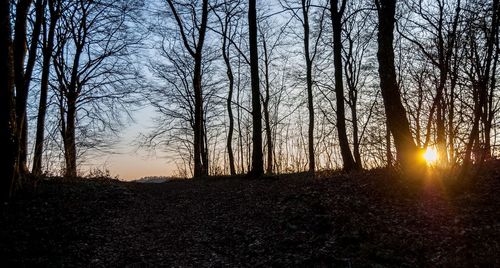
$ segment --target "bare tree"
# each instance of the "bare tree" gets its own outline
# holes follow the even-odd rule
[[[277,115],[273,111],[273,104],[277,110],[279,103],[274,100],[272,95],[275,95],[273,82],[279,73],[272,69],[278,57],[285,58],[284,56],[278,54],[280,48],[283,44],[285,30],[288,22],[274,30],[271,25],[277,25],[276,21],[272,21],[268,19],[262,19],[258,22],[259,42],[261,49],[261,74],[263,78],[261,82],[261,85],[263,89],[260,95],[261,100],[264,125],[264,131],[266,139],[265,147],[266,155],[266,170],[265,168],[266,174],[272,174],[273,170],[274,162],[273,158],[275,141],[273,137],[273,129],[274,125],[273,120]]]
[[[333,51],[335,70],[335,82],[336,104],[336,114],[337,118],[336,123],[340,148],[343,161],[343,170],[350,171],[356,168],[356,164],[353,157],[350,149],[346,131],[345,116],[345,108],[344,101],[345,103],[343,81],[342,50],[342,19],[346,6],[346,0],[342,0],[339,7],[339,0],[330,0],[330,8],[333,31]]]
[[[308,113],[309,111],[308,138],[309,172],[314,173],[316,169],[314,132],[315,124],[314,99],[313,88],[314,81],[313,80],[313,71],[314,61],[318,53],[318,50],[324,27],[323,22],[326,8],[320,7],[320,13],[318,21],[318,33],[313,37],[311,33],[310,18],[312,14],[314,6],[311,0],[300,0],[300,8],[294,8],[291,3],[285,1],[281,4],[288,10],[291,11],[294,17],[301,23],[303,30],[303,43],[304,55],[306,66],[306,81],[307,101]]]
[[[258,33],[256,7],[256,0],[249,0],[248,20],[249,32],[250,60],[251,77],[252,107],[253,131],[252,140],[253,144],[252,155],[252,168],[249,173],[251,176],[258,177],[262,176],[264,172],[263,165],[262,138],[262,120],[260,98],[260,86],[258,60],[259,62],[258,51],[258,42],[257,37]]]
[[[493,99],[496,82],[495,74],[499,58],[499,41],[500,5],[498,0],[494,0],[491,6],[491,22],[489,26],[485,23],[485,19],[478,19],[476,14],[471,14],[470,22],[468,32],[468,38],[469,46],[467,49],[467,56],[470,68],[467,72],[468,77],[472,83],[473,97],[474,104],[473,111],[473,124],[466,144],[463,170],[467,171],[471,161],[471,155],[474,147],[476,147],[477,161],[482,162],[484,158],[489,158],[491,154],[491,143],[490,139],[491,131],[491,125],[495,112],[493,105]],[[480,52],[481,46],[478,41],[482,39],[477,37],[477,33],[484,32],[484,48],[484,53]],[[483,127],[484,143],[483,148],[480,148],[480,130],[481,123]],[[483,23],[476,25],[476,19]]]
[[[45,120],[47,112],[47,103],[49,83],[49,77],[54,44],[54,39],[57,23],[59,19],[61,11],[61,4],[60,0],[48,0],[49,17],[48,22],[44,22],[44,41],[42,45],[42,53],[43,55],[40,86],[40,93],[38,110],[36,134],[36,138],[34,148],[33,163],[32,172],[36,177],[42,173],[42,157],[44,149],[45,131]]]
[[[348,94],[347,103],[351,111],[353,155],[355,162],[356,169],[362,169],[362,160],[360,151],[361,143],[366,126],[369,122],[376,99],[370,101],[374,104],[368,110],[368,115],[364,126],[360,123],[361,118],[358,115],[360,103],[360,96],[362,89],[366,87],[369,76],[365,70],[372,69],[367,62],[367,58],[374,33],[373,27],[371,27],[369,17],[371,13],[367,11],[367,8],[360,5],[360,3],[349,2],[346,8],[346,18],[343,23],[343,32],[346,45],[342,49],[344,61],[345,82],[348,90]]]
[[[191,7],[191,14],[195,20],[192,26],[188,31],[186,28],[186,23],[179,14],[176,7],[177,3],[172,0],[166,0],[171,10],[179,28],[180,35],[185,48],[190,54],[194,61],[193,86],[195,103],[194,134],[194,177],[208,176],[208,156],[204,147],[204,141],[205,137],[203,119],[204,115],[203,108],[202,75],[201,68],[204,41],[207,29],[208,13],[208,0],[202,0],[201,18],[200,22],[196,21],[197,13],[195,9],[196,5],[186,5]],[[193,39],[191,42],[189,36],[187,34],[192,34]]]
[[[226,145],[228,154],[230,173],[232,175],[236,175],[235,160],[232,143],[234,130],[234,118],[232,106],[235,80],[233,68],[231,62],[231,56],[230,51],[234,41],[233,40],[237,32],[237,28],[240,16],[242,11],[239,7],[241,4],[239,0],[237,1],[225,1],[221,5],[222,12],[225,17],[221,17],[216,11],[215,14],[220,24],[222,40],[222,55],[226,68],[226,73],[228,81],[228,93],[226,101],[226,104],[229,120],[227,139]]]
[[[23,174],[27,173],[26,153],[27,149],[27,133],[26,110],[28,94],[28,90],[25,86],[25,82],[30,80],[30,78],[25,79],[25,63],[27,35],[27,18],[32,2],[31,0],[21,0],[17,2],[16,9],[14,32],[14,42],[13,46],[14,54],[14,68],[16,92],[16,119],[17,133],[16,135],[19,139],[19,171]],[[34,40],[39,38],[34,36]]]
[[[120,112],[125,112],[134,101],[131,97],[137,88],[135,84],[139,77],[129,57],[134,50],[134,45],[140,41],[129,27],[127,14],[132,14],[137,7],[135,2],[98,2],[80,0],[67,3],[56,34],[57,44],[54,54],[53,63],[57,79],[56,92],[60,117],[60,130],[63,143],[65,164],[65,175],[71,177],[77,176],[77,149],[87,147],[98,148],[99,144],[104,145],[105,137],[111,133],[117,133],[122,122]],[[76,138],[77,130],[79,138],[78,148]]]
[[[379,66],[380,85],[387,119],[388,126],[394,139],[394,143],[396,147],[398,160],[403,168],[409,168],[415,165],[415,161],[419,161],[418,154],[418,150],[414,142],[410,129],[410,125],[406,116],[406,111],[401,102],[401,95],[396,76],[396,71],[394,61],[394,51],[393,47],[396,0],[375,0],[378,12],[378,51],[377,55]]]

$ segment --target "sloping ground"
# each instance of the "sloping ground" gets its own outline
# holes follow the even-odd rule
[[[485,172],[477,175],[468,183],[447,182],[423,178],[419,180],[398,179],[387,175],[386,171],[374,171],[352,174],[324,174],[314,179],[299,174],[283,176],[276,180],[250,180],[242,178],[223,178],[200,180],[173,181],[161,184],[124,183],[109,180],[45,181],[39,185],[36,194],[25,194],[8,204],[2,204],[0,224],[0,249],[1,261],[9,266],[140,266],[268,266],[350,267],[371,266],[383,267],[430,266],[500,266],[500,162],[491,162]]]

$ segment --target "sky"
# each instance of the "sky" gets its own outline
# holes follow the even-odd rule
[[[120,142],[116,146],[113,154],[105,154],[101,157],[89,159],[89,163],[91,167],[109,171],[112,177],[117,176],[123,180],[131,180],[138,179],[149,176],[174,176],[175,168],[166,158],[147,151],[147,150],[138,148],[137,143],[140,133],[145,134],[153,125],[152,119],[154,115],[153,108],[147,105],[133,114],[134,120],[124,130],[121,134]]]

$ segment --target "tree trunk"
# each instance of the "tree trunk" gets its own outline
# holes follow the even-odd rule
[[[231,105],[232,97],[233,86],[233,82],[230,82],[230,91],[229,91],[227,104],[229,120],[229,126],[227,142],[227,146],[229,162],[230,172],[231,175],[236,175],[235,163],[233,151],[232,147],[232,143],[234,128],[234,118]]]
[[[266,174],[272,174],[273,170],[273,144],[271,127],[270,118],[269,106],[270,98],[270,91],[269,68],[269,56],[267,48],[267,44],[264,35],[262,35],[263,48],[264,52],[264,63],[265,95],[262,99],[265,128],[265,132],[267,144],[267,161]]]
[[[355,162],[355,168],[359,170],[360,169],[362,169],[362,163],[360,151],[359,131],[357,115],[357,109],[356,98],[353,98],[352,103],[351,112],[353,127],[353,154]]]
[[[32,32],[31,38],[31,42],[29,48],[28,58],[26,66],[26,70],[24,76],[24,87],[26,92],[30,91],[29,90],[31,80],[33,71],[37,56],[38,45],[41,31],[41,27],[44,19],[45,0],[36,0],[35,5],[35,21]]]
[[[495,114],[496,110],[493,102],[494,98],[494,93],[496,86],[496,77],[491,77],[490,82],[489,92],[487,105],[488,107],[488,114],[484,125],[485,139],[484,158],[489,160],[492,156],[491,143],[491,134],[493,119],[495,118]],[[493,67],[491,72],[493,75],[496,74],[496,70],[498,63],[500,54],[500,50],[497,49],[494,58],[493,63]],[[497,37],[496,35],[497,41],[498,44],[498,29],[497,32]]]
[[[204,170],[202,161],[203,147],[204,140],[202,135],[203,133],[203,104],[201,88],[201,57],[195,57],[195,64],[193,80],[193,84],[195,99],[195,111],[194,134],[194,177],[199,177],[203,176]]]
[[[193,56],[194,62],[193,86],[195,98],[194,146],[194,177],[208,176],[208,159],[205,145],[203,101],[202,84],[202,57],[203,47],[207,25],[208,13],[208,0],[204,0],[202,4],[202,17],[200,26],[198,39]],[[182,28],[182,25],[178,26]]]
[[[393,158],[391,150],[391,134],[390,129],[388,123],[388,121],[386,121],[386,133],[385,137],[386,139],[386,155],[387,167],[390,168],[393,166]]]
[[[69,86],[61,91],[60,101],[61,117],[61,121],[66,115],[65,121],[62,125],[62,135],[64,147],[65,165],[65,177],[77,177],[76,152],[76,129],[77,107],[77,102],[81,89],[78,84],[78,70],[80,63],[81,56],[83,52],[85,41],[86,43],[85,37],[83,37],[80,43],[76,45],[74,58],[73,58],[70,81]],[[67,106],[64,115],[63,97],[66,101]]]
[[[48,2],[50,13],[50,20],[47,41],[43,48],[43,58],[41,79],[39,104],[37,120],[35,147],[33,159],[33,166],[32,171],[33,175],[38,176],[42,174],[42,159],[44,142],[45,120],[47,106],[48,86],[51,62],[54,43],[55,29],[58,18],[58,16],[54,7],[54,0],[49,0]]]
[[[439,81],[436,92],[436,138],[438,158],[441,163],[447,167],[448,161],[446,140],[445,125],[445,110],[444,91],[448,75],[449,60],[448,53],[449,47],[445,48],[445,45],[443,31],[443,9],[441,6],[439,11],[441,15],[438,24],[438,42],[437,46],[438,52],[438,57]]]
[[[476,137],[478,136],[479,130],[480,116],[481,110],[479,102],[478,93],[476,88],[473,89],[474,93],[473,95],[474,103],[473,125],[469,135],[465,150],[465,152],[463,162],[462,173],[464,174],[468,171],[471,164],[472,149],[474,148],[474,144],[476,143],[477,145],[477,141]]]
[[[18,173],[18,148],[16,134],[16,129],[14,93],[14,72],[11,35],[10,14],[10,5],[11,1],[1,1],[0,4],[0,146],[3,152],[3,158],[0,162],[0,174],[2,174],[0,181],[0,199],[5,200],[10,198],[17,187]]]
[[[414,165],[422,161],[418,156],[418,149],[415,144],[411,135],[410,128],[405,109],[402,104],[400,91],[397,82],[394,60],[393,39],[393,34],[395,18],[396,0],[375,0],[377,6],[379,27],[378,36],[378,49],[377,56],[379,64],[379,72],[381,89],[388,125],[394,139],[394,143],[397,151],[398,162],[402,165],[403,169],[418,166],[420,165]]]
[[[489,36],[486,38],[487,54],[485,59],[486,63],[484,78],[480,81],[485,92],[480,95],[482,99],[483,109],[483,116],[481,118],[484,130],[484,146],[482,158],[487,159],[491,158],[491,132],[495,109],[493,102],[494,96],[494,91],[496,83],[495,74],[496,76],[496,68],[499,58],[499,48],[495,49],[495,44],[498,44],[500,18],[499,20],[500,5],[499,0],[493,0],[492,9],[493,10],[491,22],[491,28]]]
[[[436,109],[437,109],[436,116],[436,138],[438,158],[441,163],[445,166],[447,166],[448,162],[447,149],[445,129],[445,115],[444,100],[442,92],[440,98],[438,101]]]
[[[35,63],[36,59],[39,39],[44,14],[45,2],[44,0],[37,0],[35,4],[36,13],[34,27],[33,27],[31,43],[29,47],[29,51],[27,63],[25,72],[23,76],[25,97],[27,101],[27,99],[30,87],[30,84]],[[26,113],[26,102],[25,102],[22,122],[22,129],[20,129],[21,134],[20,139],[20,158],[19,160],[20,168],[24,174],[29,172],[27,169],[27,156],[28,134],[28,123]],[[21,123],[18,119],[18,123]]]
[[[455,155],[455,144],[454,139],[455,141],[454,118],[454,114],[455,96],[456,78],[454,74],[452,78],[451,76],[450,87],[449,101],[448,108],[449,106],[448,116],[448,127],[447,125],[448,131],[448,152],[449,162],[451,162],[451,166],[453,167],[456,162]]]
[[[256,0],[249,0],[249,10],[248,12],[249,28],[250,64],[251,73],[252,105],[252,118],[253,122],[252,141],[252,168],[249,175],[255,177],[261,177],[264,171],[263,168],[262,135],[262,120],[260,98],[259,80],[258,57],[257,27],[256,8]]]
[[[19,139],[19,171],[22,175],[28,173],[27,164],[27,133],[26,110],[27,105],[28,91],[25,85],[26,80],[25,76],[24,67],[26,52],[26,28],[28,12],[31,5],[32,0],[19,0],[16,6],[15,33],[14,36],[14,69],[16,93],[16,121],[17,131],[16,135]],[[34,35],[33,39],[38,39]]]
[[[336,113],[337,119],[336,123],[338,134],[340,149],[343,161],[343,169],[346,171],[350,171],[356,168],[355,162],[350,149],[346,131],[344,96],[342,58],[342,42],[341,38],[342,26],[342,22],[341,22],[346,3],[346,0],[342,0],[340,9],[338,9],[338,0],[331,0],[330,4],[332,25],[333,29],[333,52],[334,56],[335,78],[336,108],[337,108]]]
[[[241,57],[238,58],[237,79],[237,94],[236,98],[237,104],[237,119],[238,137],[239,151],[240,173],[245,173],[244,149],[243,142],[243,137],[241,123],[242,118],[241,117],[240,99],[241,87]]]
[[[202,148],[202,154],[203,172],[203,176],[208,176],[209,174],[209,151],[208,136],[206,135],[207,131],[206,124],[206,120],[204,111],[202,109],[202,113],[204,116],[202,123],[203,123],[202,128],[202,135],[203,139]]]
[[[226,67],[226,71],[229,84],[227,100],[227,106],[229,121],[228,133],[227,142],[227,147],[229,162],[230,172],[231,176],[236,174],[234,156],[232,147],[232,143],[234,128],[234,118],[232,108],[232,99],[234,87],[234,78],[229,56],[229,47],[227,47],[227,29],[228,25],[226,24],[225,32],[223,38],[222,51],[223,57]]]
[[[310,55],[310,30],[308,12],[308,8],[310,8],[306,6],[306,1],[302,0],[303,25],[304,31],[304,52],[306,64],[306,73],[307,95],[307,100],[309,116],[308,135],[308,140],[309,172],[314,174],[315,170],[315,163],[314,140],[314,129],[315,117],[314,113],[313,92],[312,70],[312,66],[313,62]]]
[[[73,94],[69,94],[72,96],[68,96],[67,102],[66,121],[66,127],[64,130],[63,140],[65,152],[65,177],[71,178],[77,176],[76,153],[76,139],[75,135],[76,131],[76,96]]]
[[[270,122],[269,103],[269,91],[270,90],[266,89],[266,99],[263,104],[264,117],[265,127],[265,131],[267,143],[267,159],[266,174],[272,174],[273,172],[273,144],[271,126]],[[266,80],[268,79],[268,75],[266,75]]]

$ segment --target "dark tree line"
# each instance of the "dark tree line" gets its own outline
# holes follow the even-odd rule
[[[48,164],[55,155],[62,165],[61,174],[71,177],[79,175],[79,163],[87,150],[112,148],[110,137],[118,134],[132,106],[147,102],[158,111],[157,128],[146,136],[148,146],[170,152],[183,176],[205,177],[210,175],[247,173],[254,178],[273,173],[308,171],[340,167],[346,171],[379,166],[397,166],[402,170],[418,170],[423,164],[422,151],[434,147],[439,154],[439,166],[450,168],[478,163],[498,155],[498,119],[499,101],[497,80],[499,73],[499,1],[473,0],[406,1],[286,0],[269,2],[229,0],[167,0],[148,4],[137,0],[107,1],[70,0],[4,1],[1,5],[0,73],[1,77],[1,144],[6,160],[2,162],[2,196],[6,198],[22,185],[50,170]],[[145,65],[149,67],[146,71],[136,68]]]
[[[1,108],[0,122],[1,136],[1,145],[4,150],[5,158],[1,165],[2,179],[2,196],[4,199],[10,197],[13,192],[18,175],[18,139],[16,136],[16,121],[15,112],[14,89],[14,70],[13,61],[11,20],[10,17],[10,1],[3,1],[0,5],[0,29],[1,33],[0,50],[0,74],[1,88],[0,92]]]
[[[227,112],[227,125],[224,117],[211,117],[209,124],[218,132],[226,133],[225,146],[205,144],[226,152],[222,162],[217,150],[207,156],[212,166],[219,165],[218,172],[233,174],[256,168],[259,175],[262,164],[266,173],[308,170],[314,173],[318,160],[322,168],[335,166],[336,161],[346,171],[368,167],[399,164],[402,169],[418,170],[423,163],[422,152],[431,147],[437,149],[441,166],[452,167],[472,160],[479,162],[491,156],[492,123],[498,106],[495,78],[499,74],[496,66],[498,59],[498,6],[497,2],[473,1],[465,3],[461,1],[411,1],[407,2],[387,1],[290,1],[277,2],[271,9],[253,2],[248,3],[247,26],[243,18],[244,3],[237,1],[212,1],[208,10],[207,39],[222,41],[222,60],[215,57],[204,65],[225,66],[225,75],[215,78],[227,84],[227,88],[212,86],[210,96],[225,96],[225,108],[215,100],[212,104]],[[198,8],[194,1],[177,1],[177,5]],[[210,53],[221,48],[209,41],[206,48]],[[307,123],[301,116],[303,102],[308,110]],[[263,33],[273,31],[279,42],[270,41],[270,37]],[[243,78],[250,82],[247,88],[236,82]],[[238,115],[248,113],[249,117],[234,117],[233,107]],[[473,117],[472,124],[466,125],[465,117]],[[482,30],[481,37],[473,35],[478,29]],[[242,124],[251,127],[251,131],[240,128]],[[484,88],[466,92],[482,84]],[[277,57],[270,59],[270,48]],[[239,144],[234,153],[233,140]],[[235,90],[240,97],[233,101]],[[297,42],[298,38],[302,44],[300,52]],[[303,86],[305,96],[297,89]],[[323,123],[319,126],[314,125],[318,119]],[[184,165],[188,169],[191,164],[188,160]],[[307,134],[303,134],[302,127],[307,128]],[[395,150],[397,163],[392,159]],[[470,100],[474,107],[466,106]]]

